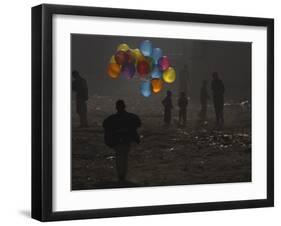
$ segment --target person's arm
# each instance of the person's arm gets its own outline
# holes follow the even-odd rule
[[[140,119],[137,115],[137,128],[141,127],[141,123],[142,124]]]
[[[133,127],[137,128],[141,127],[141,120],[140,119],[136,114],[130,113],[128,117],[129,117],[131,123],[129,124],[133,125]]]
[[[165,107],[166,107],[167,101],[165,97],[162,101],[162,105]]]
[[[104,129],[107,129],[108,127],[108,118],[106,118],[103,122],[102,126],[103,126]]]

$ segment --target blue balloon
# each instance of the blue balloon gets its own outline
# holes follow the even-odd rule
[[[142,81],[140,88],[141,94],[145,97],[149,97],[151,94],[151,85],[150,81]]]
[[[153,60],[154,58],[154,64],[157,64],[160,57],[161,58],[163,56],[162,51],[160,48],[153,48],[152,55]]]
[[[157,65],[154,65],[154,67],[151,73],[151,77],[154,78],[161,78],[162,76],[162,72]]]
[[[143,41],[140,45],[140,50],[144,56],[151,56],[152,54],[152,45],[151,41],[147,40]]]

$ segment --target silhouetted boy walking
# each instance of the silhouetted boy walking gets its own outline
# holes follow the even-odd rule
[[[114,114],[105,119],[103,123],[103,126],[105,130],[105,143],[116,151],[116,165],[118,176],[119,181],[124,181],[126,178],[128,167],[128,156],[130,149],[130,144],[133,142],[140,143],[139,134],[138,136],[137,130],[141,125],[141,121],[137,115],[130,113],[125,110],[126,106],[123,100],[117,100],[116,105],[117,113]]]

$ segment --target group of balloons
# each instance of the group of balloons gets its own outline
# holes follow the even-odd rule
[[[176,78],[176,71],[170,64],[169,58],[163,55],[161,48],[153,48],[151,41],[145,40],[140,44],[139,48],[131,49],[127,44],[123,43],[118,46],[115,54],[111,58],[107,70],[109,77],[116,79],[121,75],[128,79],[133,78],[136,74],[141,80],[141,84],[140,89],[142,96],[149,97],[153,93],[158,93],[162,90],[163,86],[163,81],[167,83],[173,83]]]

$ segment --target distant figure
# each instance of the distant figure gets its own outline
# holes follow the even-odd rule
[[[179,126],[181,125],[185,126],[186,124],[186,116],[187,112],[188,98],[187,100],[185,92],[181,92],[180,96],[178,100],[179,114]]]
[[[219,77],[217,72],[214,72],[212,75],[213,79],[212,82],[211,87],[213,94],[213,99],[216,117],[216,122],[219,127],[223,126],[224,120],[223,110],[224,106],[224,92],[225,90],[223,82]]]
[[[201,120],[204,121],[207,119],[207,103],[209,98],[210,100],[210,98],[207,88],[207,82],[205,79],[202,83],[201,89],[200,92],[200,98],[201,108],[200,113],[199,115]]]
[[[87,81],[83,78],[80,75],[78,71],[74,70],[72,73],[73,79],[72,85],[72,89],[75,93],[76,91],[76,110],[80,118],[80,127],[86,127],[88,126],[87,113],[87,108],[88,92],[88,88]]]
[[[172,92],[168,90],[167,93],[167,95],[162,102],[162,103],[164,107],[164,122],[166,125],[170,125],[171,121],[171,117],[172,113],[171,112],[173,108],[172,101]]]
[[[117,113],[110,116],[103,121],[103,127],[105,130],[105,143],[110,147],[115,149],[116,153],[116,165],[118,176],[119,181],[125,181],[127,173],[128,167],[128,156],[130,149],[130,144],[133,142],[140,143],[140,139],[137,130],[141,125],[141,121],[137,115],[129,113],[125,110],[126,106],[123,100],[117,100],[116,105]]]

